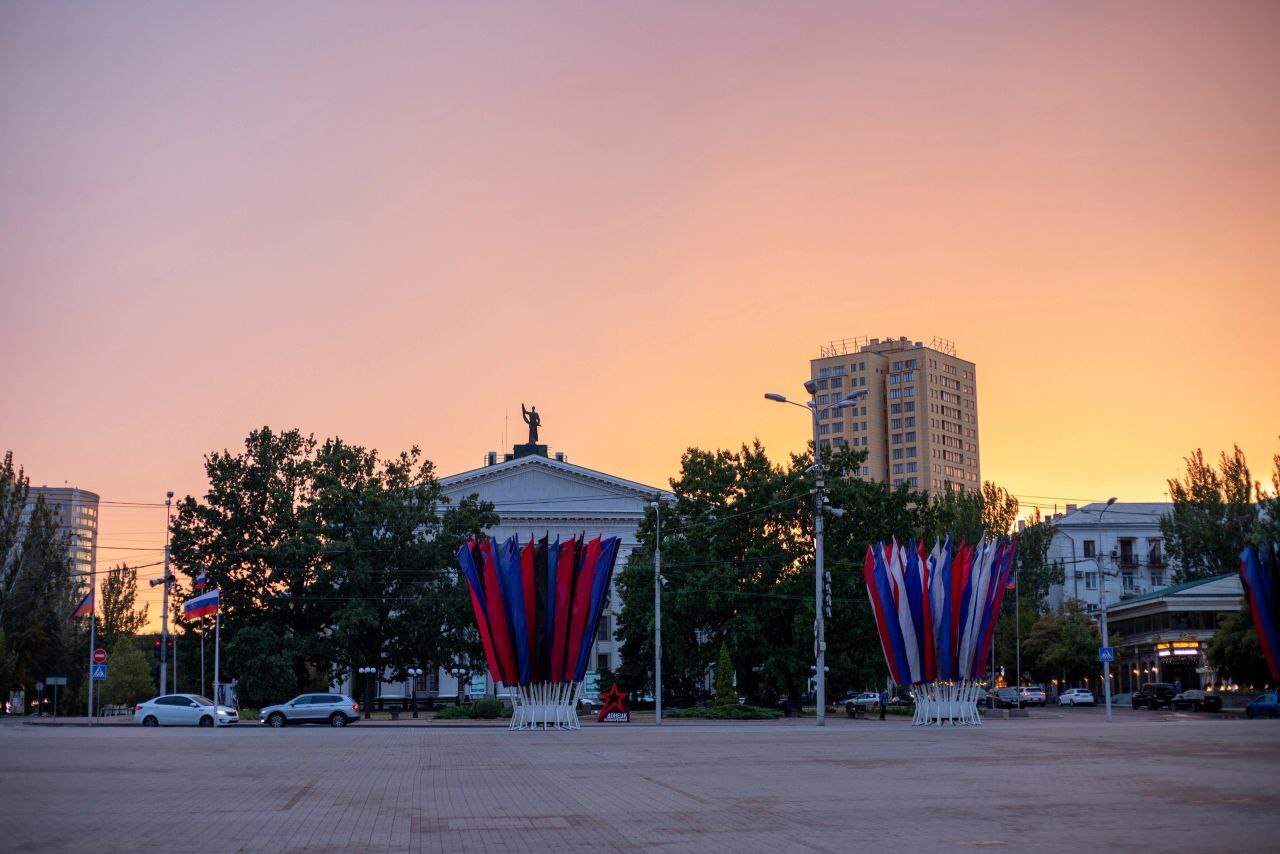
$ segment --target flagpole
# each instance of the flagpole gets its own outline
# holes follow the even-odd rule
[[[219,651],[220,629],[220,608],[215,614],[215,645],[214,668],[213,686],[214,692],[214,729],[217,730],[218,726],[218,711],[219,701],[218,697],[219,683]]]
[[[200,674],[200,693],[203,695],[205,691],[205,637],[207,631],[204,627],[203,618],[200,621],[200,665],[201,669]]]

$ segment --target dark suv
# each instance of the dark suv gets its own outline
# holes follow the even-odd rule
[[[1177,693],[1174,685],[1167,683],[1144,683],[1131,696],[1131,704],[1133,711],[1145,706],[1154,710],[1163,707],[1172,709],[1172,701]]]
[[[1017,688],[1011,687],[1004,687],[988,693],[988,708],[1024,708],[1025,700]]]

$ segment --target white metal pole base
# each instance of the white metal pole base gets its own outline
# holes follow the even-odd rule
[[[581,728],[576,709],[582,686],[581,682],[550,683],[545,682],[522,686],[515,686],[515,693],[512,697],[513,712],[509,731],[542,729],[577,730]]]
[[[956,682],[917,683],[914,687],[916,698],[913,726],[982,726],[982,721],[976,705],[982,690],[980,685],[968,680]]]

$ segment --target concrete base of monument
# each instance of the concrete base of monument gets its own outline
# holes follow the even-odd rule
[[[548,446],[544,444],[525,443],[514,445],[513,450],[514,458],[518,459],[527,456],[535,456],[548,457]]]

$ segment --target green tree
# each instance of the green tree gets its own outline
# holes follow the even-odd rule
[[[156,689],[151,673],[151,664],[147,656],[138,647],[133,638],[122,635],[112,646],[107,678],[99,683],[98,704],[131,704],[145,700],[155,695]]]
[[[96,629],[104,646],[108,648],[113,647],[121,638],[134,636],[146,623],[149,606],[144,604],[140,610],[136,608],[137,584],[137,570],[123,564],[105,573],[100,586],[99,607]]]
[[[416,448],[384,460],[378,452],[333,439],[320,443],[296,430],[277,433],[265,427],[247,436],[244,453],[216,452],[205,458],[209,489],[202,501],[188,496],[181,504],[172,529],[172,556],[178,571],[192,578],[202,570],[221,592],[224,636],[230,650],[240,632],[254,626],[265,630],[248,637],[228,663],[228,674],[248,681],[241,696],[308,685],[319,675],[338,675],[365,664],[396,669],[480,654],[466,587],[455,566],[459,545],[498,520],[491,506],[471,498],[451,507],[441,493],[432,465]],[[270,666],[264,675],[248,672],[251,660]],[[292,680],[279,676],[280,661],[290,663]]]
[[[1080,603],[1071,601],[1063,614],[1045,614],[1035,622],[1023,644],[1023,669],[1032,673],[1033,677],[1043,681],[1061,677],[1066,685],[1073,685],[1097,672],[1097,648],[1102,644],[1097,628]]]
[[[715,676],[715,703],[720,706],[737,705],[737,694],[732,662],[727,642],[721,642]]]
[[[1248,598],[1244,596],[1239,612],[1220,615],[1217,629],[1208,646],[1207,655],[1210,664],[1216,668],[1220,679],[1228,679],[1240,685],[1261,687],[1271,682],[1270,675],[1256,630],[1253,624]]]
[[[240,704],[251,707],[259,707],[282,702],[296,695],[303,687],[294,668],[295,651],[289,647],[287,640],[266,624],[251,624],[236,633],[226,650],[226,673],[236,673],[236,695]],[[232,680],[224,674],[220,674],[220,681],[227,684]]]
[[[1174,478],[1167,481],[1173,506],[1171,512],[1161,519],[1161,528],[1169,556],[1179,567],[1174,579],[1178,583],[1210,577],[1235,570],[1241,548],[1264,532],[1255,498],[1255,486],[1242,451],[1236,445],[1231,455],[1222,453],[1218,468],[1205,461],[1203,452],[1198,449],[1185,459],[1186,474],[1184,479]]]

